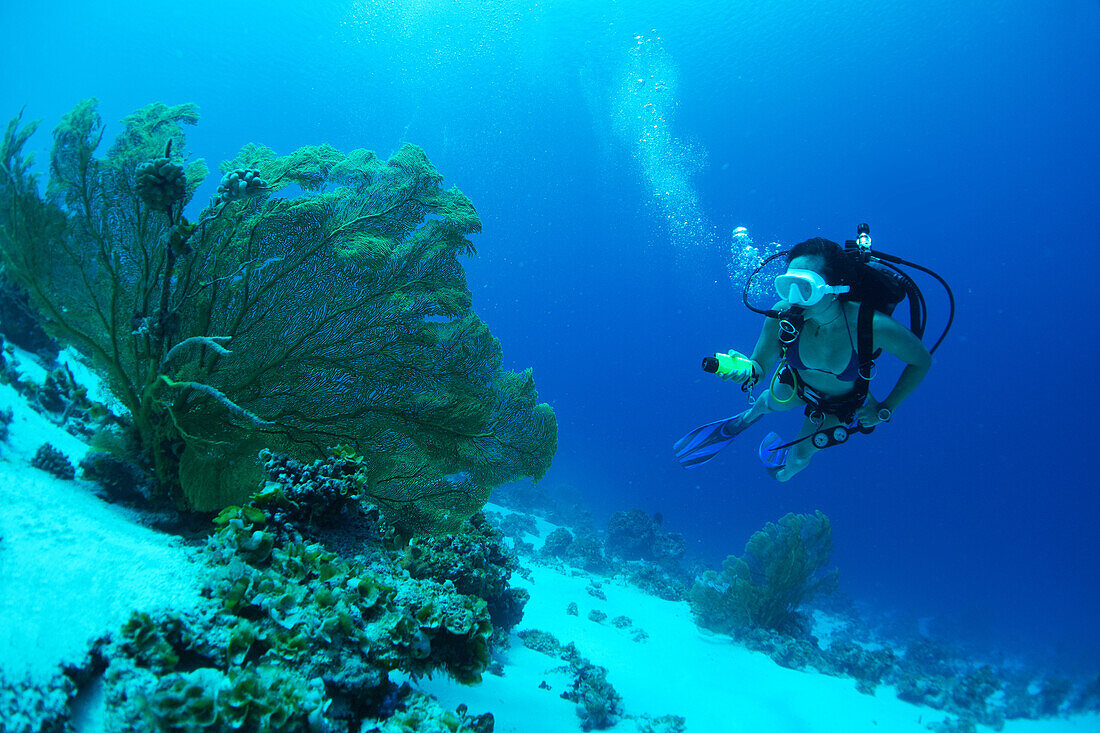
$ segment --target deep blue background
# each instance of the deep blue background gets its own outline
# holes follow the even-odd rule
[[[559,415],[561,447],[546,483],[551,492],[580,491],[598,514],[634,506],[663,513],[667,527],[687,533],[693,549],[713,561],[741,550],[750,532],[789,511],[823,510],[833,519],[836,561],[845,590],[863,602],[987,643],[1092,664],[1100,657],[1097,498],[1093,455],[1098,434],[1096,301],[1100,148],[1100,4],[1085,0],[987,2],[744,2],[709,0],[670,10],[658,2],[313,2],[193,2],[186,5],[61,2],[42,9],[4,2],[0,16],[7,40],[0,57],[0,114],[12,116],[23,106],[49,130],[78,99],[96,95],[113,134],[123,116],[151,101],[199,103],[204,121],[189,137],[189,149],[213,166],[251,140],[285,153],[305,143],[370,148],[386,156],[406,140],[420,144],[449,181],[470,196],[485,222],[478,257],[466,263],[476,308],[503,343],[507,367],[534,367],[537,386]],[[871,222],[876,246],[933,267],[953,284],[958,302],[957,324],[921,388],[875,436],[818,456],[809,470],[787,485],[772,483],[754,458],[760,427],[710,465],[688,474],[675,465],[669,445],[688,428],[743,409],[738,390],[698,371],[700,356],[718,350],[752,348],[759,326],[725,273],[731,230],[745,224],[758,242],[851,237],[859,220]],[[637,102],[661,81],[659,125],[639,144],[648,111]],[[927,285],[935,332],[946,312],[938,286]],[[695,220],[693,238],[670,232],[669,221]],[[45,129],[34,144],[48,151]],[[681,187],[662,196],[669,179]]]

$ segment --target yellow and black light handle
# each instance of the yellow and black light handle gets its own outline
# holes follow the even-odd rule
[[[732,350],[727,353],[716,353],[712,356],[705,357],[702,361],[702,369],[709,373],[714,373],[724,377],[729,376],[741,383],[742,389],[746,391],[755,386],[760,376],[760,368],[752,359],[738,352]]]

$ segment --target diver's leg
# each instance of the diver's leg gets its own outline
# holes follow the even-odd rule
[[[795,439],[801,441],[790,447],[784,466],[775,472],[774,477],[781,482],[787,481],[802,470],[807,467],[814,454],[819,450],[810,439],[802,440],[818,430],[831,428],[842,423],[835,415],[826,415],[824,421],[820,424],[815,423],[807,417]]]
[[[782,395],[787,401],[780,401],[770,388],[765,388],[760,395],[753,403],[741,416],[742,421],[747,424],[754,422],[763,416],[775,412],[780,412],[789,410],[795,407],[801,407],[806,404],[794,394],[792,388],[789,395],[785,393]],[[779,385],[780,389],[784,391],[788,389],[787,385]]]

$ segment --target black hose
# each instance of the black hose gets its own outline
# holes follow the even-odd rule
[[[944,287],[949,299],[949,317],[942,333],[933,346],[928,350],[933,354],[945,338],[953,322],[955,311],[955,301],[953,292],[949,285],[939,274],[932,270],[918,264],[907,261],[901,258],[887,255],[875,254],[879,257],[883,259],[889,258],[889,260],[905,266],[912,267],[925,273],[933,277]]]
[[[944,330],[928,352],[934,353],[943,342],[953,323],[955,312],[955,301],[952,289],[940,275],[931,269],[896,256],[874,251],[872,257],[886,264],[899,273],[912,285],[919,301],[920,316],[919,331],[913,330],[921,338],[927,325],[927,304],[923,293],[910,276],[894,265],[908,266],[921,271],[936,279],[944,287],[949,299],[949,315]],[[743,291],[743,301],[746,307],[756,313],[774,318],[779,316],[779,311],[757,308],[749,302],[749,288],[754,278],[773,260],[787,255],[790,250],[770,255],[747,278]],[[908,297],[913,298],[912,291]]]
[[[773,309],[769,310],[757,308],[749,302],[749,288],[754,278],[772,261],[780,257],[786,256],[791,250],[787,250],[772,255],[763,260],[759,266],[750,274],[746,281],[743,291],[743,302],[747,308],[756,313],[769,317],[776,318],[780,315],[779,312]]]

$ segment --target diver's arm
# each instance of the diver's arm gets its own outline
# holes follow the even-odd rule
[[[917,388],[930,369],[932,362],[931,354],[917,336],[891,317],[876,312],[873,324],[874,345],[895,356],[907,364],[894,388],[886,398],[872,405],[875,412],[882,408],[887,408],[892,412]]]
[[[776,318],[766,317],[758,340],[750,357],[762,370],[760,378],[770,373],[780,355],[779,322]],[[786,301],[782,301],[773,306],[773,310],[782,311],[790,306]]]

